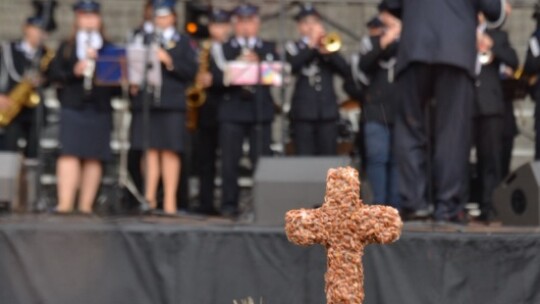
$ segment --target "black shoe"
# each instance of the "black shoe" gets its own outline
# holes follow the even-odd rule
[[[495,219],[495,213],[492,211],[482,211],[481,214],[475,219],[477,220],[487,225],[488,225],[494,221]]]
[[[425,220],[429,219],[431,215],[431,211],[428,208],[415,210],[411,209],[403,208],[405,209],[401,210],[400,215],[403,221]]]
[[[435,218],[435,223],[439,225],[443,225],[447,224],[463,226],[467,225],[469,222],[469,220],[467,216],[464,212],[460,212],[459,214],[451,217],[441,217]]]

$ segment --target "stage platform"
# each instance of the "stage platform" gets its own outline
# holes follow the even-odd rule
[[[263,304],[325,304],[323,275],[326,267],[325,253],[321,247],[302,248],[289,244],[281,227],[260,227],[223,220],[188,217],[172,218],[143,217],[118,218],[36,215],[11,215],[0,217],[0,304],[229,304],[248,297],[263,299]],[[366,304],[540,304],[540,229],[473,226],[464,227],[434,225],[427,223],[407,223],[401,241],[389,246],[372,245],[367,249],[364,260],[366,280]]]

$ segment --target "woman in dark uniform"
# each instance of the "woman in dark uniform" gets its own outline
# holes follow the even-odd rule
[[[162,77],[162,87],[155,89],[151,96],[150,124],[148,132],[149,136],[149,147],[144,147],[143,113],[141,111],[144,93],[135,91],[134,102],[134,111],[131,140],[134,149],[146,149],[145,184],[145,197],[154,210],[157,206],[157,193],[160,177],[162,178],[164,193],[164,211],[168,214],[177,214],[177,204],[176,200],[181,166],[180,153],[183,152],[186,134],[185,115],[186,104],[185,97],[187,87],[194,79],[197,72],[197,55],[188,36],[180,34],[175,27],[176,23],[176,15],[174,11],[174,1],[162,1],[154,6],[156,37],[160,45],[158,52],[158,58],[161,63]]]
[[[100,4],[94,1],[79,1],[74,5],[75,17],[74,33],[70,39],[61,43],[55,59],[51,62],[50,75],[51,80],[59,85],[58,97],[62,105],[60,123],[60,134],[61,154],[57,162],[58,192],[58,201],[57,212],[62,213],[71,212],[74,206],[75,198],[79,189],[78,210],[83,213],[91,213],[93,204],[102,178],[102,162],[107,161],[111,158],[110,141],[110,133],[112,128],[111,99],[115,89],[107,87],[98,87],[93,84],[94,65],[98,52],[108,44],[104,39],[102,31],[103,26],[100,14]]]

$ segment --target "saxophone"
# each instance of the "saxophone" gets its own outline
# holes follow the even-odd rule
[[[186,103],[187,107],[186,120],[186,125],[189,131],[193,132],[197,129],[199,121],[199,109],[206,101],[207,96],[203,85],[196,80],[194,84],[186,90]],[[198,58],[199,62],[199,68],[197,74],[196,79],[198,79],[200,75],[204,74],[208,72],[210,67],[210,59],[211,47],[212,45],[210,41],[203,41],[201,45],[201,51]]]
[[[11,101],[9,107],[1,111],[0,112],[0,127],[5,127],[9,125],[22,110],[24,107],[29,108],[35,108],[41,102],[41,98],[36,90],[35,84],[32,80],[32,77],[26,77],[20,82],[9,92],[8,96]],[[45,72],[55,55],[53,51],[47,49],[45,54],[40,61],[39,66],[39,72]]]

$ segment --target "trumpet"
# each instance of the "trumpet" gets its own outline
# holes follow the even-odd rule
[[[531,87],[535,85],[538,81],[538,76],[536,75],[531,75],[524,72],[524,68],[522,67],[521,67],[515,71],[513,75],[512,74],[513,79],[520,80],[525,83],[529,86]]]
[[[327,34],[321,38],[321,45],[327,52],[332,53],[338,52],[342,47],[343,46],[343,42],[341,37],[338,33],[334,32],[332,32]]]

